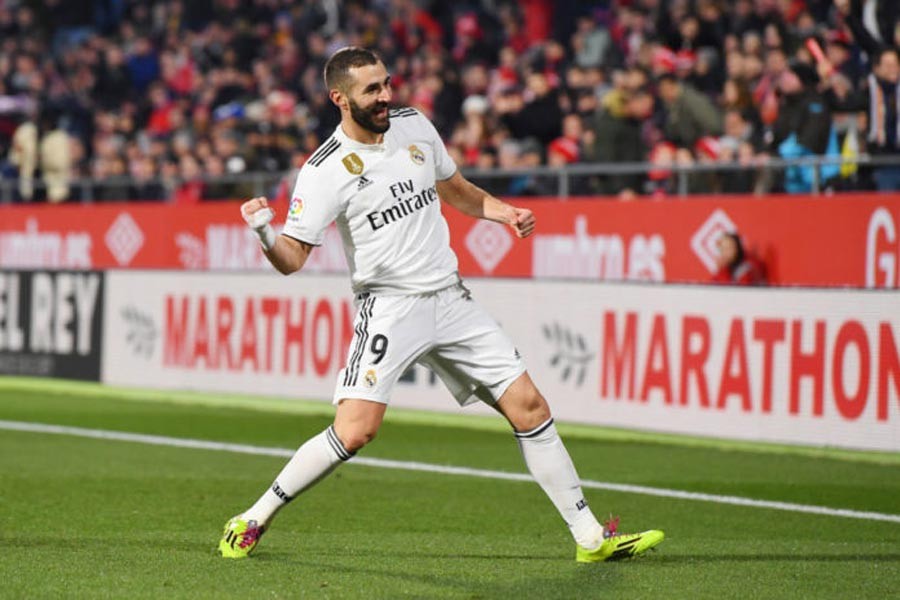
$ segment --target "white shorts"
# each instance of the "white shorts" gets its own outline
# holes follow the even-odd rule
[[[525,372],[525,365],[514,345],[493,319],[472,299],[468,290],[461,283],[432,293],[416,295],[391,295],[359,294],[356,298],[357,313],[346,367],[339,372],[334,397],[335,405],[343,399],[356,398],[388,403],[392,389],[399,378],[416,361],[430,368],[439,376],[462,407],[479,399],[493,405],[515,379]]]

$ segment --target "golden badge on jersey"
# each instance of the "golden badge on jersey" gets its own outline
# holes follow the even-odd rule
[[[425,154],[414,144],[409,146],[408,150],[409,150],[411,160],[418,165],[423,165],[425,161]]]
[[[376,373],[374,369],[369,369],[365,374],[364,378],[366,386],[371,388],[375,386],[377,382],[377,378]]]
[[[342,161],[346,169],[353,175],[360,175],[364,169],[364,164],[360,157],[355,153],[351,153],[343,158]]]

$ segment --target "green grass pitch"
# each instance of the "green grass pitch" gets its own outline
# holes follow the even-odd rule
[[[587,500],[598,515],[621,514],[621,529],[662,528],[668,536],[657,552],[635,560],[610,564],[576,565],[572,540],[554,509],[535,484],[347,464],[282,512],[249,561],[225,561],[213,552],[224,522],[267,487],[286,459],[0,429],[0,598],[483,598],[896,598],[900,584],[900,524],[586,489]],[[650,435],[587,427],[559,427],[582,477],[588,479],[900,515],[900,454],[826,451]],[[89,384],[0,378],[0,419],[211,440],[291,449],[328,425],[332,408],[322,404],[188,394],[115,390]],[[443,416],[391,410],[379,437],[361,456],[518,472],[525,471],[516,444],[499,419],[471,416]]]

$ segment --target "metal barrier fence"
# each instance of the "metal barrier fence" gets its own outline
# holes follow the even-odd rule
[[[895,191],[900,191],[900,155],[862,155],[852,159],[836,156],[813,156],[794,159],[769,159],[748,164],[715,162],[700,162],[688,165],[643,163],[583,163],[557,167],[541,166],[519,169],[461,169],[467,178],[494,194],[520,196],[535,195],[568,198],[574,196],[615,194],[617,184],[629,179],[638,184],[635,194],[647,194],[649,185],[675,196],[687,196],[694,193],[747,193],[760,194],[789,191],[784,182],[799,177],[808,188],[797,193],[819,194],[829,190],[871,189],[866,175],[887,168],[894,172]],[[198,185],[203,199],[231,199],[265,195],[273,198],[284,185],[290,190],[296,171],[286,173],[252,172],[186,181],[174,179],[154,179],[139,181],[129,177],[118,177],[99,180],[87,178],[69,180],[67,184],[69,201],[96,202],[126,200],[153,200],[168,201],[174,199],[184,185]],[[2,179],[0,183],[0,203],[25,202],[18,179]],[[33,198],[40,201],[46,197],[46,184],[37,177],[33,182]],[[751,189],[732,189],[736,180]],[[828,176],[823,169],[842,171],[836,176]]]

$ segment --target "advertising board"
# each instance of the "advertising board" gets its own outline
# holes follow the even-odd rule
[[[102,346],[101,328],[103,319],[104,273],[81,271],[5,271],[0,271],[0,374],[58,377],[98,381]]]
[[[468,283],[479,300],[512,337],[558,420],[750,440],[900,451],[900,295],[895,291],[810,290],[583,282],[472,279]],[[109,273],[102,376],[108,384],[276,395],[330,401],[338,372],[345,363],[352,334],[355,308],[344,277],[116,271]],[[460,410],[436,378],[419,366],[398,385],[392,405],[453,412]]]
[[[592,197],[565,201],[554,199],[509,199],[535,211],[538,225],[534,237],[517,240],[507,226],[470,218],[447,206],[443,207],[462,276],[672,282],[708,282],[716,268],[717,240],[724,231],[739,231],[748,250],[763,263],[771,285],[876,288],[900,288],[900,194],[847,194],[836,197],[718,197],[620,202]],[[149,203],[47,206],[0,206],[0,268],[93,269],[120,268],[147,268],[224,271],[271,270],[259,248],[258,241],[239,218],[238,202],[220,202],[190,206]],[[312,253],[305,272],[344,273],[347,268],[339,234],[332,225],[323,244]],[[284,217],[287,207],[276,205],[276,222]]]

